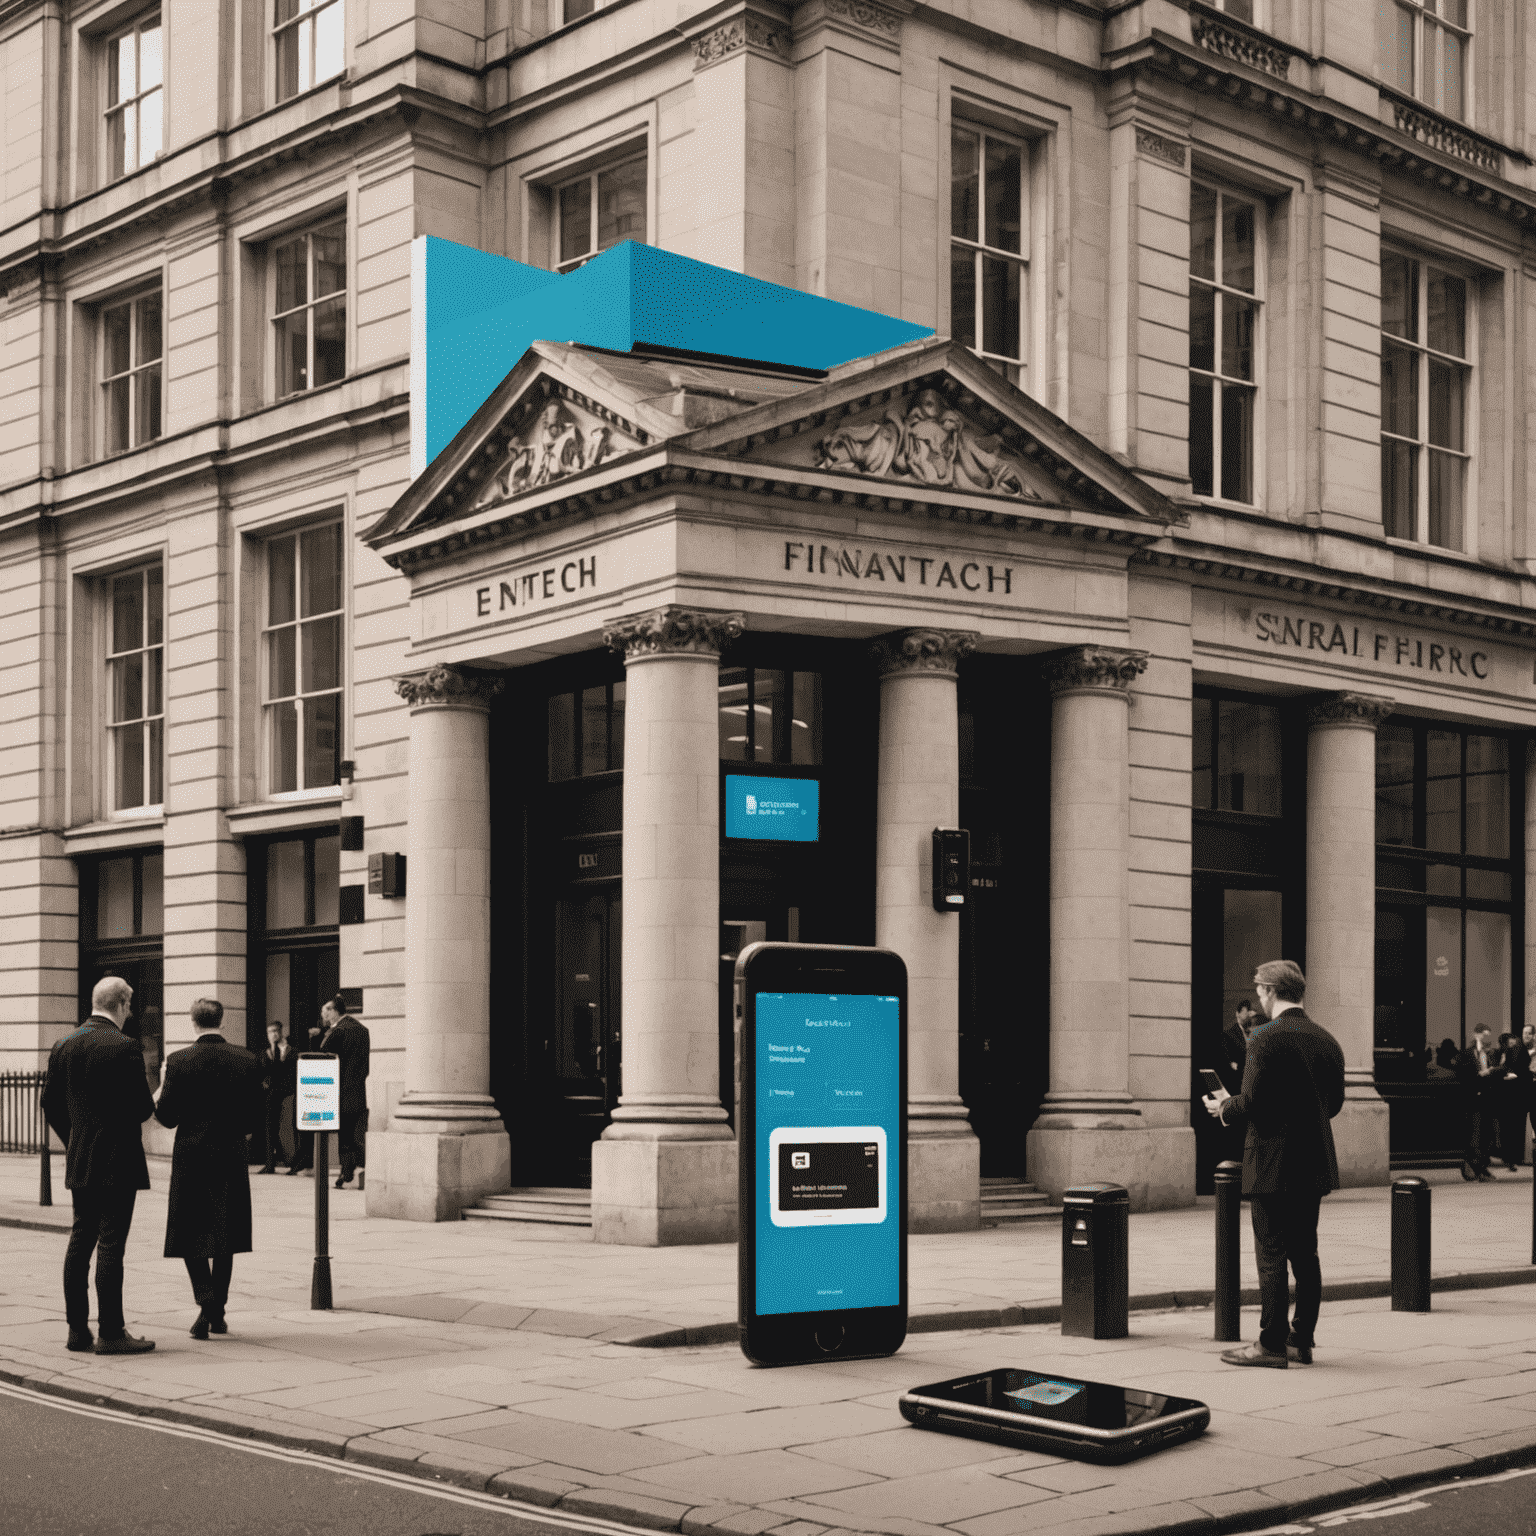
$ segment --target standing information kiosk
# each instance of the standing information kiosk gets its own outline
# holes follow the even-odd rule
[[[332,1289],[328,1243],[329,1135],[339,1128],[340,1062],[336,1055],[325,1053],[302,1053],[298,1056],[295,1107],[296,1132],[315,1132],[314,1178],[315,1190],[315,1254],[312,1279],[311,1310],[332,1310]]]

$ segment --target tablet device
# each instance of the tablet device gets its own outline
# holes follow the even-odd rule
[[[1142,1390],[1021,1369],[1002,1368],[911,1389],[900,1398],[901,1414],[916,1426],[1100,1464],[1118,1464],[1199,1436],[1209,1424],[1210,1409],[1198,1401]]]

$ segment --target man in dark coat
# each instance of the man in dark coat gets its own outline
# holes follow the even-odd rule
[[[265,1104],[264,1122],[265,1132],[264,1166],[258,1171],[263,1174],[274,1174],[276,1161],[281,1152],[281,1127],[284,1103],[296,1093],[296,1055],[284,1037],[284,1027],[281,1021],[273,1021],[267,1025],[268,1045],[261,1058]],[[297,1145],[289,1165],[291,1170],[297,1160]]]
[[[1493,1182],[1489,1166],[1492,1154],[1495,1131],[1497,1095],[1501,1071],[1501,1055],[1494,1045],[1490,1028],[1480,1022],[1474,1029],[1472,1043],[1458,1055],[1455,1071],[1461,1089],[1467,1122],[1467,1144],[1461,1168],[1462,1176],[1467,1181]]]
[[[48,1124],[66,1147],[66,1186],[72,1193],[73,1223],[62,1270],[70,1350],[114,1355],[152,1351],[155,1342],[126,1333],[122,1299],[124,1255],[138,1190],[150,1188],[140,1128],[154,1110],[139,1044],[122,1032],[134,993],[124,979],[110,975],[95,983],[91,1014],[80,1027],[51,1048],[41,1103]],[[92,1252],[96,1253],[96,1286],[99,1338],[93,1339],[89,1326],[88,1278]]]
[[[345,1187],[358,1167],[365,1165],[365,1137],[368,1117],[366,1083],[369,1072],[370,1035],[365,1025],[345,1011],[343,999],[339,996],[323,1005],[322,1017],[328,1029],[319,1049],[338,1056],[340,1093],[338,1143],[339,1173],[334,1186],[339,1189]]]
[[[259,1060],[250,1052],[227,1043],[219,1032],[224,1010],[216,1000],[200,998],[190,1009],[196,1037],[193,1045],[168,1057],[165,1078],[154,1112],[158,1121],[175,1129],[164,1256],[183,1258],[200,1309],[190,1331],[196,1340],[227,1332],[225,1313],[235,1254],[252,1251],[251,1206],[245,1137],[262,1128],[262,1080]]]
[[[1270,961],[1258,967],[1254,980],[1259,1003],[1269,1022],[1256,1027],[1250,1040],[1241,1093],[1205,1096],[1206,1107],[1225,1124],[1247,1123],[1242,1190],[1249,1196],[1261,1295],[1261,1331],[1256,1344],[1223,1352],[1226,1364],[1285,1367],[1291,1362],[1310,1364],[1323,1287],[1316,1245],[1320,1198],[1340,1185],[1331,1122],[1344,1103],[1344,1059],[1335,1038],[1302,1011],[1305,979],[1293,961]],[[1295,1276],[1295,1317],[1288,1325],[1287,1263]]]

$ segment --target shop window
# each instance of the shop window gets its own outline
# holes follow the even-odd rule
[[[110,703],[107,747],[110,807],[117,812],[158,808],[164,800],[164,706],[163,579],[160,564],[110,577],[107,592],[107,690]]]
[[[280,1021],[288,1028],[288,1037],[298,1050],[318,1049],[321,1004],[339,989],[339,835],[331,830],[247,844],[247,907],[249,926],[247,941],[247,1043],[255,1049],[265,1045],[265,1025]]]
[[[302,93],[340,73],[344,66],[345,0],[276,0],[273,29],[276,64],[276,95],[279,102]]]
[[[162,27],[158,14],[150,14],[108,40],[105,52],[106,81],[105,118],[108,179],[115,180],[155,160],[164,148]]]
[[[1193,772],[1192,803],[1195,809],[1229,811],[1268,816],[1281,816],[1281,772],[1282,750],[1280,711],[1272,706],[1229,699],[1197,698],[1193,701],[1192,758]]]
[[[347,257],[345,221],[338,220],[274,244],[271,254],[273,273],[273,336],[276,396],[282,397],[333,383],[344,376],[346,369]]]
[[[719,687],[719,739],[721,760],[808,765],[822,763],[821,676],[816,673],[749,667],[721,669]]]
[[[1263,205],[1250,196],[1234,194],[1196,182],[1191,185],[1189,470],[1195,494],[1245,504],[1255,502],[1255,441],[1262,291],[1259,232]]]
[[[1383,83],[1416,98],[1448,116],[1464,120],[1467,115],[1466,85],[1468,56],[1472,45],[1471,0],[1377,0],[1379,74]]]
[[[624,732],[625,682],[619,681],[552,695],[548,701],[548,775],[551,782],[622,770],[624,758]]]
[[[1388,722],[1377,731],[1376,766],[1377,843],[1382,845],[1419,850],[1455,861],[1466,859],[1507,862],[1511,856],[1510,744],[1505,737],[1429,726],[1422,723]]]
[[[1383,250],[1381,260],[1381,401],[1383,522],[1388,536],[1460,550],[1465,547],[1465,502],[1470,453],[1467,419],[1472,377],[1469,340],[1469,280],[1405,255]]]
[[[338,924],[339,883],[339,836],[329,834],[271,841],[265,847],[264,930],[269,931]]]
[[[344,623],[342,525],[338,522],[269,540],[266,546],[267,594],[263,641],[265,680],[264,724],[269,794],[279,794],[329,787],[339,782],[342,734],[342,644]]]
[[[163,309],[161,291],[156,291],[104,307],[100,313],[100,379],[102,403],[102,449],[109,456],[158,439],[162,433]]]
[[[600,252],[625,240],[645,241],[647,228],[647,160],[644,153],[563,183],[554,189],[557,230],[557,271],[573,271]]]
[[[1029,259],[1029,148],[1024,142],[956,122],[951,127],[951,178],[950,325],[953,338],[971,349],[1020,388],[1025,387]]]
[[[80,861],[79,874],[80,1017],[89,1011],[90,992],[95,982],[110,974],[122,977],[135,989],[125,1033],[140,1041],[144,1054],[146,1077],[151,1086],[157,1086],[164,1052],[163,987],[164,860],[160,849],[135,851]]]

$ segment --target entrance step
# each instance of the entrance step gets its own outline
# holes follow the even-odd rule
[[[505,1193],[488,1196],[462,1212],[464,1220],[488,1220],[542,1226],[554,1226],[591,1229],[591,1189],[549,1187],[514,1188]]]
[[[1049,1196],[1031,1184],[1020,1180],[1003,1178],[983,1178],[981,1182],[980,1215],[982,1228],[1059,1219],[1062,1207],[1050,1204]]]

